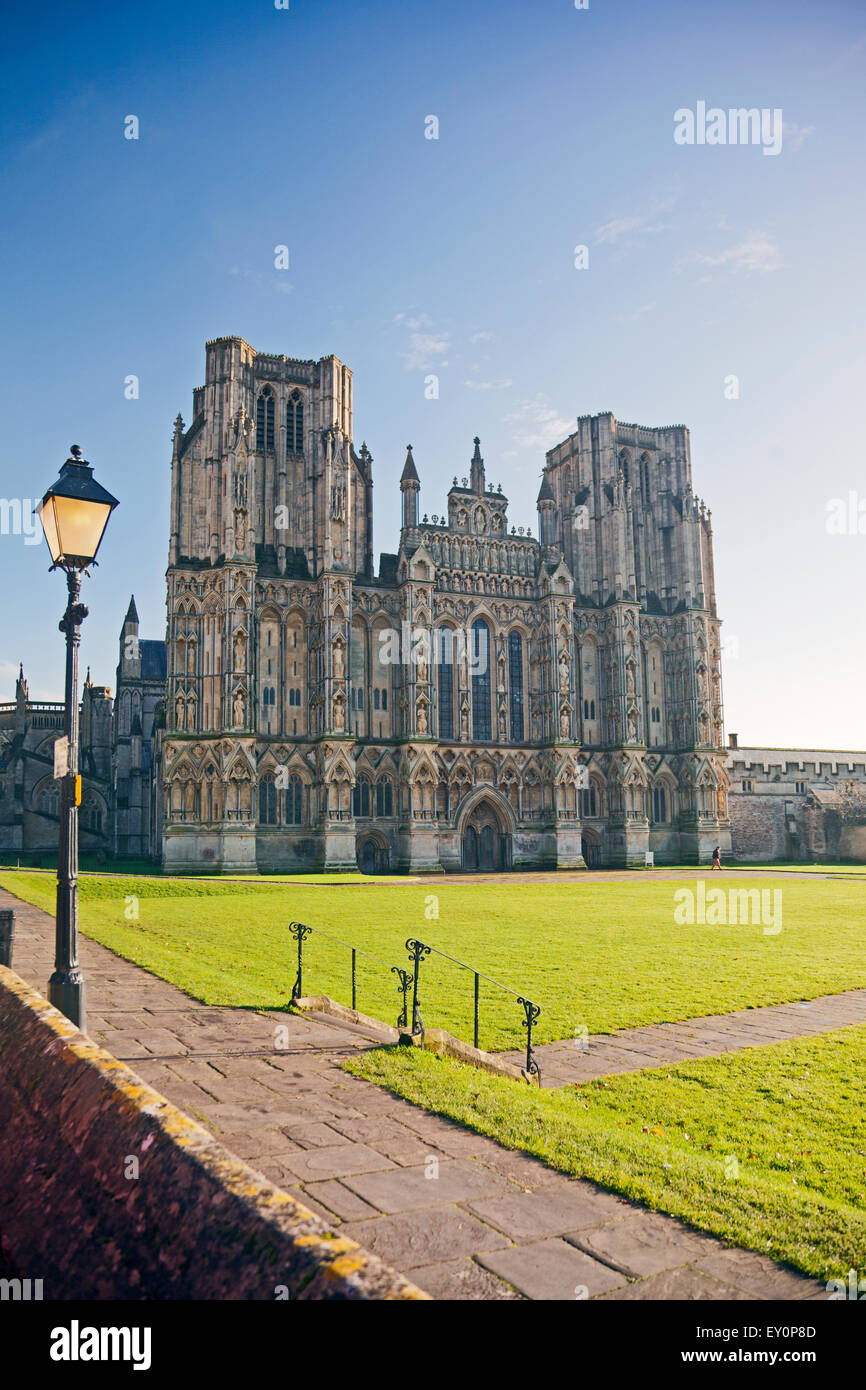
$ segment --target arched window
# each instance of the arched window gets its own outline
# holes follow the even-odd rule
[[[453,633],[449,627],[436,629],[434,636],[435,645],[434,656],[437,666],[438,722],[439,739],[454,739],[454,697],[453,666],[454,654]]]
[[[490,636],[488,626],[481,618],[472,625],[473,641],[470,656],[472,675],[472,719],[473,739],[481,741],[491,739],[491,684],[490,661]]]
[[[392,784],[389,779],[381,779],[376,786],[376,816],[381,817],[391,817],[393,813],[393,797]]]
[[[581,791],[581,816],[591,818],[597,817],[598,813],[598,798],[595,784],[591,782],[589,786]]]
[[[666,790],[663,785],[656,785],[653,789],[653,820],[658,823],[666,823],[668,819],[667,810],[667,801]]]
[[[269,776],[261,780],[259,786],[259,823],[265,825],[277,825],[277,811],[276,788],[274,778]]]
[[[303,824],[303,785],[301,779],[296,776],[291,776],[285,794],[285,823],[290,824]]]
[[[270,387],[266,386],[257,398],[256,407],[256,448],[261,451],[274,449],[274,398]]]
[[[300,391],[294,390],[287,403],[286,414],[286,449],[287,455],[301,455],[303,451],[303,401]]]
[[[510,723],[510,735],[513,742],[522,741],[524,736],[523,666],[522,639],[519,633],[513,631],[509,636],[508,646],[509,654]]]
[[[370,817],[370,783],[367,778],[362,777],[357,780],[353,790],[352,803],[353,817]]]

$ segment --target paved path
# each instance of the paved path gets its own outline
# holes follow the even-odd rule
[[[658,1024],[541,1045],[534,1049],[542,1072],[542,1086],[552,1089],[589,1080],[595,1077],[711,1056],[830,1031],[866,1022],[866,988],[817,998],[811,1001],[768,1006],[677,1022]],[[522,1067],[525,1063],[525,1051],[501,1054],[508,1060]]]
[[[755,1254],[730,1248],[663,1215],[655,1214],[442,1119],[340,1070],[341,1061],[378,1041],[374,1036],[327,1019],[206,1006],[97,944],[83,939],[81,955],[87,980],[90,1035],[179,1107],[209,1127],[230,1150],[438,1298],[500,1300],[540,1299],[747,1300],[827,1298],[825,1287]],[[53,920],[0,889],[0,905],[16,908],[15,970],[43,993],[53,964]],[[276,1049],[275,1029],[283,1026],[288,1047]]]

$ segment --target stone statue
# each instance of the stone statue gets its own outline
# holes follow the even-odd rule
[[[235,693],[233,703],[233,715],[234,727],[240,728],[244,727],[245,713],[245,697],[243,692],[239,688]]]

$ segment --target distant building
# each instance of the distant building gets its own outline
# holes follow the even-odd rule
[[[166,650],[164,642],[139,638],[139,619],[133,595],[121,632],[111,739],[112,831],[112,853],[119,859],[161,858],[162,814],[162,794],[154,774],[153,740],[155,719],[164,706],[166,682]]]
[[[761,861],[825,862],[866,860],[866,751],[852,751],[739,747],[737,734],[730,734],[727,765],[730,784],[728,801],[731,821],[731,853],[736,862]]]
[[[166,672],[165,642],[139,639],[139,621],[133,597],[122,628],[115,699],[108,687],[92,685],[88,669],[80,704],[79,768],[82,778],[82,803],[79,815],[79,851],[83,857],[161,860],[162,794],[153,766],[154,726],[164,708]],[[64,734],[64,708],[61,702],[31,702],[22,667],[16,686],[15,701],[0,705],[0,855],[5,859],[20,858],[27,863],[57,857],[61,790],[54,778],[54,742]]]
[[[31,701],[22,666],[16,685],[15,701],[0,705],[0,854],[5,859],[20,857],[26,862],[57,854],[61,791],[54,777],[54,742],[64,734],[64,708],[63,703]],[[79,816],[79,844],[81,854],[106,857],[111,845],[111,693],[108,688],[92,685],[88,669],[80,706],[80,772],[82,776],[82,804]]]

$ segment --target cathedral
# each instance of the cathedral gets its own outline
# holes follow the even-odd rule
[[[714,846],[730,847],[720,668],[720,638],[714,589],[711,515],[692,490],[688,429],[681,425],[650,428],[619,422],[609,413],[579,417],[575,431],[547,454],[537,501],[538,529],[511,524],[502,488],[489,486],[477,437],[465,477],[454,477],[441,514],[422,512],[420,475],[410,446],[400,480],[402,520],[397,551],[373,557],[373,456],[353,440],[353,373],[335,357],[304,360],[258,352],[240,337],[207,342],[205,384],[194,391],[190,426],[176,418],[172,455],[165,705],[154,717],[148,770],[161,804],[149,816],[161,842],[150,847],[168,872],[347,870],[416,872],[563,868],[709,862]]]

